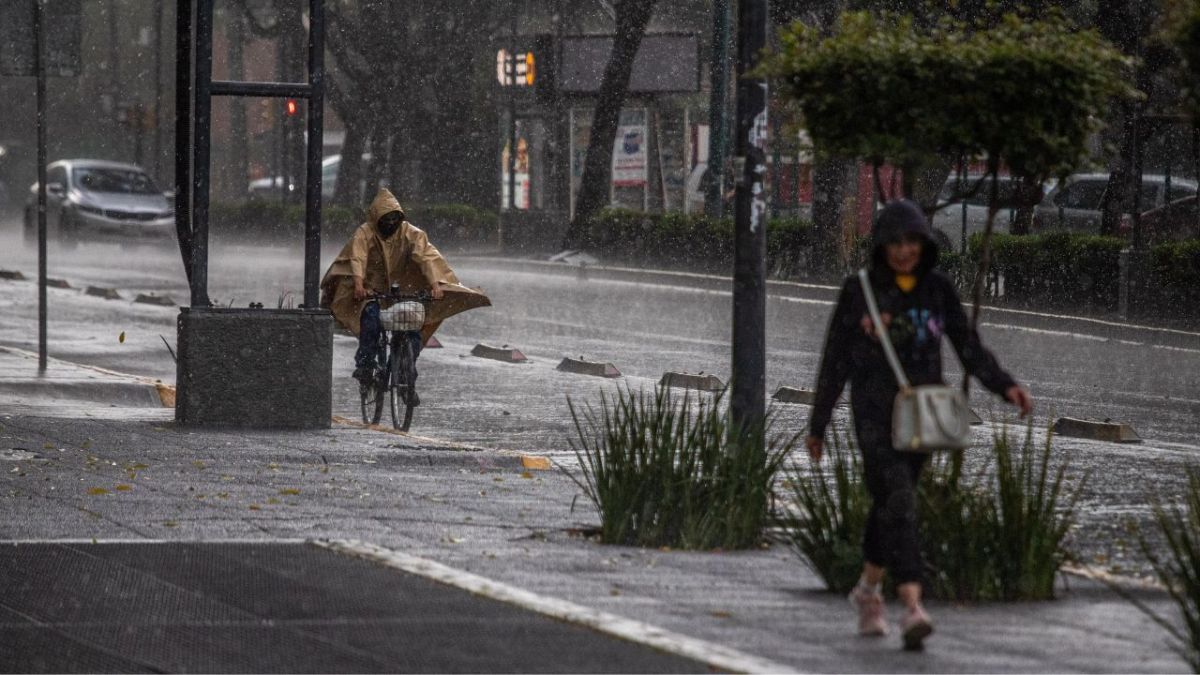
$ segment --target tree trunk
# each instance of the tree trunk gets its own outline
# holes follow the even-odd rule
[[[842,238],[842,207],[855,165],[855,161],[838,158],[818,159],[813,164],[813,201],[812,210],[813,230],[811,268],[818,275],[825,276],[841,272],[842,260],[839,252]]]
[[[591,126],[590,137],[575,213],[563,242],[563,248],[570,248],[580,240],[587,221],[608,202],[613,147],[621,110],[627,97],[633,63],[657,0],[621,0],[616,3],[617,28],[611,55],[605,69]]]

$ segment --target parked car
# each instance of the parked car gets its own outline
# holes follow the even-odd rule
[[[968,175],[961,187],[957,175],[947,180],[939,196],[939,204],[949,204],[936,212],[932,221],[935,237],[941,247],[957,252],[962,250],[964,221],[967,237],[985,231],[991,188],[990,181],[980,185],[979,181],[984,177],[979,175]],[[1008,233],[1015,219],[1018,206],[1019,182],[1011,176],[997,176],[997,196],[1000,209],[993,223],[993,232]],[[965,189],[969,191],[978,185],[978,190],[961,198],[956,197]],[[1041,197],[1046,196],[1048,185],[1043,187]]]
[[[1109,173],[1089,173],[1070,175],[1051,191],[1038,209],[1034,224],[1035,231],[1047,231],[1064,230],[1083,233],[1099,233],[1101,214],[1100,206],[1108,189]],[[1170,195],[1166,194],[1167,181],[1164,175],[1143,175],[1139,201],[1141,209],[1148,210],[1162,206],[1169,201],[1197,195],[1197,182],[1187,179],[1171,178]]]
[[[252,199],[280,199],[284,191],[303,194],[303,175],[295,177],[297,182],[286,180],[284,176],[265,177],[249,182],[248,193]],[[341,154],[336,154],[325,157],[322,161],[322,186],[321,191],[323,201],[332,198],[334,194],[337,176],[341,166]],[[371,160],[371,154],[366,152],[363,156],[364,165]],[[360,196],[365,188],[365,180],[360,183]],[[304,174],[302,169],[299,173]]]
[[[150,240],[169,241],[176,235],[174,211],[164,193],[142,168],[135,165],[94,159],[71,159],[53,162],[47,166],[47,232],[69,246],[83,239],[115,239],[129,242]],[[24,210],[24,230],[27,240],[36,239],[38,186],[37,182],[31,186]]]
[[[1139,220],[1145,242],[1151,245],[1164,242],[1200,238],[1200,206],[1198,196],[1194,194],[1157,207],[1143,211]],[[1119,235],[1131,239],[1134,227],[1131,214],[1124,214],[1120,224]]]

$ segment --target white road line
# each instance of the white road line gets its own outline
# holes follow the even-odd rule
[[[313,544],[332,550],[373,560],[397,569],[574,624],[581,625],[626,640],[704,663],[715,669],[731,672],[755,673],[759,672],[782,673],[796,672],[794,668],[713,643],[675,633],[643,622],[621,617],[566,601],[541,595],[477,575],[452,568],[433,561],[354,540],[313,540]]]

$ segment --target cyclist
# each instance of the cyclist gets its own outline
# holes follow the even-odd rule
[[[354,378],[364,383],[373,375],[381,330],[379,302],[373,301],[372,294],[385,294],[396,284],[402,294],[427,290],[435,300],[441,300],[447,290],[462,298],[452,306],[428,313],[424,330],[412,334],[414,359],[442,319],[464,309],[490,304],[485,295],[458,285],[458,279],[437,248],[430,243],[425,232],[409,223],[397,199],[386,189],[381,188],[368,209],[366,222],[359,226],[333,262],[322,280],[322,306],[330,309],[339,325],[359,336],[359,346],[355,356]],[[420,405],[414,391],[413,405]]]

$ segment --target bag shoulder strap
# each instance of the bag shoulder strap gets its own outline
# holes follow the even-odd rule
[[[858,276],[871,318],[886,356],[901,389],[906,390],[911,388],[909,381],[901,366],[887,331],[882,321],[877,305],[875,297],[866,268],[858,270]]]

